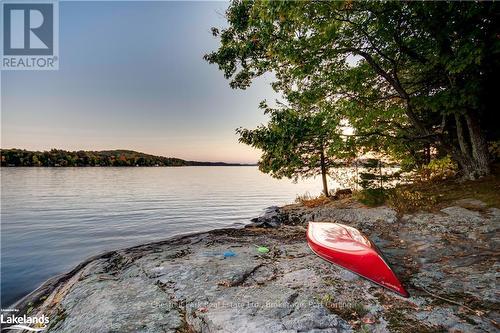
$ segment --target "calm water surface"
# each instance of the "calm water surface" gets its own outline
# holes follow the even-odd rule
[[[259,172],[256,167],[184,167],[180,168],[1,168],[1,301],[4,308],[35,288],[49,277],[68,270],[87,257],[104,251],[162,239],[175,235],[231,226],[242,226],[268,206],[292,203],[298,194],[319,194],[321,183],[319,179],[302,182],[295,184],[288,180],[276,180]]]

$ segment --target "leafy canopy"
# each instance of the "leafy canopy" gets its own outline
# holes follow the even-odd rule
[[[497,3],[421,2],[281,1],[233,1],[226,14],[229,26],[222,30],[214,28],[212,33],[221,39],[220,49],[205,56],[206,61],[218,64],[233,88],[247,88],[255,78],[267,72],[273,72],[276,78],[273,87],[282,93],[290,104],[307,110],[313,105],[331,103],[336,125],[342,119],[351,125],[357,138],[357,146],[363,150],[377,150],[418,162],[425,147],[431,146],[448,153],[463,163],[479,159],[484,148],[482,132],[492,139],[499,136],[498,130],[490,121],[497,118],[494,113],[493,87],[498,83],[500,46],[498,35],[499,8]],[[472,149],[459,145],[460,135],[459,130],[465,118],[469,127],[468,143]]]
[[[348,149],[349,141],[343,136],[339,126],[339,119],[327,108],[320,108],[304,110],[299,107],[289,107],[282,105],[273,109],[262,103],[261,107],[270,117],[269,122],[252,130],[240,128],[236,131],[240,136],[240,142],[250,145],[263,151],[259,164],[260,170],[277,178],[283,177],[297,179],[301,177],[310,177],[322,173],[321,156],[323,156],[323,166],[326,170],[335,165],[340,159],[349,157]]]

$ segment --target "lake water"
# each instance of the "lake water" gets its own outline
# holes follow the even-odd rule
[[[69,270],[83,259],[104,251],[162,239],[175,235],[231,226],[243,226],[253,217],[260,215],[265,208],[272,205],[280,205],[293,202],[298,194],[309,193],[315,195],[321,192],[321,179],[303,181],[295,184],[288,180],[277,180],[259,172],[257,167],[183,167],[179,168],[1,168],[1,301],[4,308],[34,289],[49,277]]]

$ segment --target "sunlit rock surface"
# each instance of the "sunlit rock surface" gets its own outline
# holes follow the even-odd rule
[[[356,204],[307,208],[297,205],[268,210],[269,222],[264,217],[254,220],[253,227],[210,232],[108,253],[84,263],[68,274],[51,281],[18,305],[32,315],[43,313],[51,318],[49,332],[357,332],[491,332],[498,329],[498,258],[495,251],[499,248],[497,236],[500,223],[500,210],[487,207],[476,200],[463,200],[434,213],[419,213],[400,217],[390,208],[366,208]],[[381,249],[411,295],[408,300],[318,258],[309,249],[304,235],[307,220],[340,222],[354,226],[366,233]],[[266,246],[271,250],[265,254],[257,252],[257,246]]]

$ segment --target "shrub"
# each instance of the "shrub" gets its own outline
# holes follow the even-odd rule
[[[422,181],[423,180],[443,180],[455,176],[457,172],[457,166],[455,162],[453,162],[450,156],[446,155],[445,157],[441,158],[434,159],[429,163],[417,171],[417,179]]]
[[[490,142],[488,144],[488,150],[490,155],[494,161],[500,161],[500,140],[496,141]]]
[[[359,191],[355,194],[355,198],[362,203],[368,206],[375,207],[373,206],[378,206],[384,204],[387,198],[387,190],[380,188],[370,188]]]
[[[400,214],[414,212],[425,208],[426,209],[433,206],[437,203],[437,198],[434,196],[426,196],[421,192],[414,190],[410,190],[402,188],[395,188],[389,193],[387,203],[392,207]]]
[[[311,196],[309,193],[305,193],[307,194],[297,196],[296,200],[296,203],[299,203],[305,206],[305,207],[312,208],[323,205],[331,201],[330,198],[327,197],[323,194],[320,195],[316,197]]]

